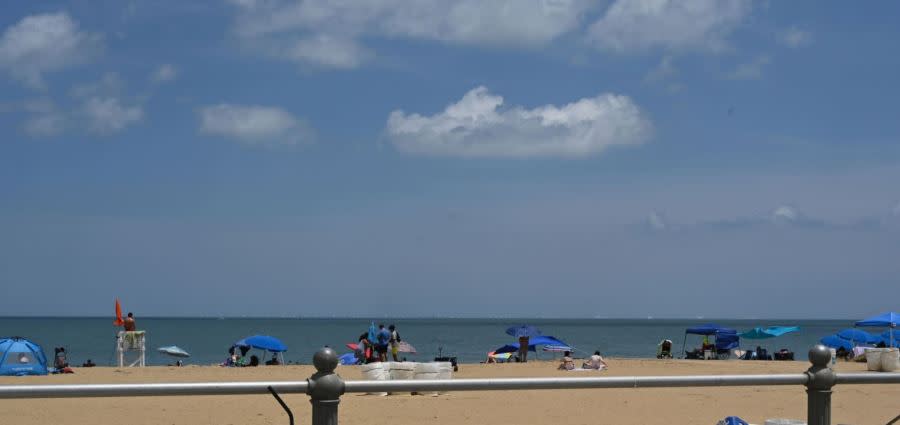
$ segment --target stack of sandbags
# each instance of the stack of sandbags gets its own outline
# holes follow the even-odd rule
[[[377,362],[366,364],[359,366],[365,380],[386,381],[390,379],[389,370],[386,363]],[[376,392],[372,393],[366,393],[370,395],[375,395],[386,396],[387,392]]]
[[[388,375],[390,380],[410,380],[414,379],[416,363],[414,362],[389,362],[385,364],[389,371]]]

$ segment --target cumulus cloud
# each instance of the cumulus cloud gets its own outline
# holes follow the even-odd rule
[[[88,120],[90,131],[99,134],[111,134],[123,130],[127,127],[140,121],[143,117],[143,108],[137,105],[133,106],[127,106],[122,104],[119,99],[112,97],[91,97],[86,100],[82,106],[81,111]]]
[[[751,10],[751,2],[747,0],[616,0],[599,20],[589,28],[589,39],[600,48],[621,52],[628,52],[659,48],[673,50],[696,50],[719,51],[725,49],[728,45],[727,38],[742,22]]]
[[[796,27],[792,27],[779,34],[778,41],[783,45],[792,48],[796,48],[805,47],[813,43],[813,36],[811,32],[802,30]]]
[[[728,75],[728,78],[733,79],[741,80],[758,79],[762,77],[764,68],[771,63],[771,59],[766,55],[761,55],[749,62],[739,64],[735,70]]]
[[[229,0],[238,10],[235,27],[237,35],[275,56],[301,63],[342,68],[358,66],[373,55],[371,50],[359,45],[358,40],[365,36],[415,39],[482,46],[504,46],[527,47],[541,46],[565,33],[578,28],[582,14],[593,6],[593,2],[586,0],[501,0],[486,2],[479,0],[424,0],[412,2],[401,0],[373,0],[362,2],[350,2],[338,0],[307,0],[302,2],[281,0]]]
[[[298,119],[285,110],[275,107],[251,105],[239,105],[223,103],[202,108],[199,112],[201,132],[233,139],[251,145],[289,145],[311,141],[313,135],[311,129],[302,119]]]
[[[170,64],[163,64],[158,68],[154,71],[151,77],[151,81],[158,83],[163,83],[173,81],[177,78],[178,74],[178,70],[174,65]]]
[[[583,157],[599,153],[612,146],[641,144],[648,139],[652,131],[652,125],[635,103],[627,96],[604,94],[591,98],[586,98],[561,106],[547,105],[529,109],[518,106],[504,107],[504,98],[490,93],[486,87],[478,87],[465,94],[461,100],[446,107],[442,112],[428,116],[396,110],[391,113],[387,122],[387,135],[398,150],[412,154],[443,156],[512,158],[539,157]]]
[[[28,16],[6,29],[0,39],[0,68],[6,71],[14,78],[33,88],[43,88],[45,84],[43,78],[44,74],[86,62],[101,49],[101,39],[98,35],[82,31],[74,20],[67,13],[54,13]]]

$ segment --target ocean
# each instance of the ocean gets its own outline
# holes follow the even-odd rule
[[[417,348],[418,355],[404,354],[409,361],[428,361],[439,355],[454,356],[462,363],[477,363],[484,360],[487,352],[515,340],[503,332],[510,326],[526,323],[537,326],[545,335],[555,336],[576,348],[576,357],[586,356],[599,349],[607,357],[653,358],[660,339],[672,339],[676,357],[681,349],[685,328],[704,323],[713,322],[742,331],[758,326],[790,325],[801,327],[800,332],[768,340],[742,340],[742,348],[754,348],[759,344],[772,352],[785,347],[795,352],[798,360],[806,359],[806,353],[820,338],[853,325],[850,320],[726,320],[630,319],[398,319],[394,320],[376,319],[374,323],[395,324],[403,339]],[[340,353],[349,352],[345,344],[355,342],[360,334],[367,330],[372,319],[278,318],[145,318],[137,316],[138,329],[147,331],[147,364],[152,365],[167,365],[175,360],[155,351],[160,346],[176,345],[192,353],[186,364],[208,365],[222,363],[232,342],[253,334],[267,334],[280,339],[289,347],[284,359],[294,363],[310,364],[314,351],[325,345],[333,347]],[[41,345],[48,357],[52,357],[54,347],[66,347],[70,364],[79,365],[89,359],[99,365],[115,365],[115,335],[120,328],[113,326],[111,318],[68,318],[0,317],[0,336],[23,336]],[[529,358],[551,359],[560,354],[538,351]],[[689,347],[698,345],[702,337],[691,335],[686,339]]]

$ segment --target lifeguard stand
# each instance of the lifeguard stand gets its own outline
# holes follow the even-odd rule
[[[144,367],[146,350],[145,345],[145,331],[119,331],[117,337],[117,344],[116,348],[118,363],[118,367]]]

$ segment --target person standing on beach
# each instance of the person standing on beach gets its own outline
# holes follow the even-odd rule
[[[518,357],[521,362],[527,362],[527,356],[529,345],[529,336],[525,335],[519,337],[519,346]]]
[[[124,330],[127,332],[135,331],[136,329],[136,324],[133,313],[129,312],[124,320]]]
[[[390,337],[389,341],[391,352],[392,358],[395,362],[399,361],[398,357],[399,351],[399,344],[401,340],[398,332],[394,324],[389,325]]]
[[[377,339],[375,346],[377,354],[378,352],[379,361],[383,362],[387,361],[387,352],[388,346],[390,339],[390,333],[385,329],[384,324],[379,324],[379,330],[376,335],[376,341]]]

